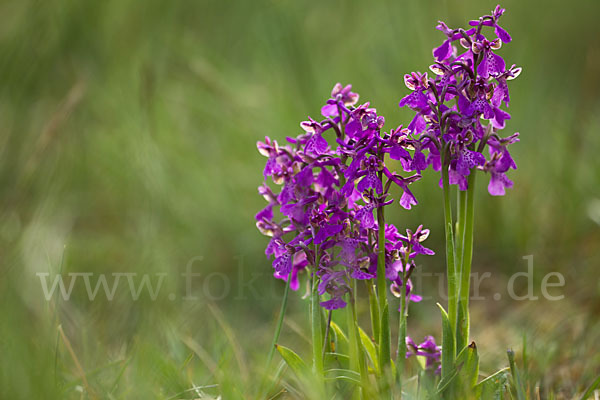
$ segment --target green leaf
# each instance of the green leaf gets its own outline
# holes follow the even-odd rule
[[[344,354],[332,352],[329,352],[325,353],[325,361],[330,363],[339,362],[345,364],[349,363],[349,356]]]
[[[450,370],[445,376],[442,373],[442,378],[438,385],[438,394],[442,394],[457,377],[462,366],[467,360],[467,348],[464,348],[457,356],[456,360],[453,360],[452,368]],[[442,349],[442,358],[443,356],[443,347]]]
[[[325,377],[324,380],[327,381],[345,380],[350,382],[356,385],[360,386],[361,384],[360,380],[359,380],[352,376],[338,375],[340,376],[330,377]]]
[[[506,367],[499,370],[493,374],[487,377],[478,383],[476,386],[481,386],[487,384],[489,384],[494,381],[501,380],[501,376],[506,374],[509,370],[509,367]]]
[[[509,359],[509,363],[512,376],[513,376],[513,380],[518,400],[526,400],[525,390],[524,389],[520,374],[516,366],[514,359],[514,351],[508,349],[507,354]]]
[[[372,329],[374,337],[377,339],[380,337],[380,313],[378,301],[373,284],[369,281],[367,285],[369,293],[369,299]]]
[[[337,376],[344,375],[350,376],[356,378],[356,379],[360,379],[360,375],[358,372],[347,369],[329,369],[325,371],[325,374],[329,374],[330,375],[332,374]]]
[[[323,342],[322,319],[322,309],[319,304],[319,294],[317,290],[317,279],[315,273],[313,273],[313,286],[311,296],[311,304],[310,308],[311,316],[311,331],[312,355],[312,366],[316,376],[322,375],[324,366],[323,365]]]
[[[391,364],[391,374],[393,377],[397,376],[397,368],[395,363],[394,360],[390,360]]]
[[[473,395],[473,390],[477,383],[477,379],[479,371],[479,358],[475,342],[472,342],[471,344],[460,351],[455,362],[455,370],[458,372],[457,381],[454,386],[455,392],[453,393],[455,396],[459,394],[464,397],[471,398]],[[450,383],[451,379],[445,382]],[[459,392],[460,389],[463,392]]]
[[[446,390],[453,381],[455,381],[452,394],[455,396],[459,394],[459,390],[463,391],[461,394],[465,396],[471,396],[476,385],[479,371],[479,359],[475,342],[472,342],[471,344],[460,351],[454,362],[453,367],[447,375],[443,376],[438,386],[438,394],[440,394]]]
[[[375,346],[373,342],[369,336],[365,333],[363,329],[359,327],[359,332],[362,345],[369,357],[376,373],[378,376],[380,371],[379,366],[379,361],[377,351]]]
[[[337,337],[338,344],[342,344],[347,347],[349,346],[349,342],[348,338],[343,331],[339,325],[337,325],[333,320],[331,323],[331,327],[335,333]],[[338,348],[334,350],[338,351]]]
[[[455,347],[454,336],[448,314],[438,302],[437,304],[441,311],[442,319],[442,369],[441,373],[443,381],[451,376],[449,375],[454,375],[456,371],[454,371],[455,367],[454,363]]]
[[[595,381],[591,384],[580,398],[580,400],[586,400],[592,396],[594,391],[599,387],[600,387],[600,376],[598,376]]]
[[[455,349],[462,349],[466,347],[467,343],[465,343],[464,330],[466,328],[465,323],[465,314],[463,304],[459,299],[458,303],[457,312],[456,340]]]
[[[329,326],[329,336],[327,346],[325,350],[328,352],[332,352],[334,353],[339,351],[339,346],[337,337],[337,333],[331,327],[331,323],[333,323],[333,319],[332,319]]]
[[[443,393],[449,386],[452,381],[456,378],[458,374],[458,370],[454,369],[449,373],[449,374],[441,379],[438,385],[437,389],[439,394]]]
[[[349,369],[361,373],[361,381],[366,378],[366,368],[364,365],[364,359],[362,346],[360,344],[359,334],[358,332],[356,320],[356,315],[352,296],[349,294],[348,306],[346,308],[347,325],[349,334]],[[356,388],[354,389],[352,398],[358,399],[360,390]]]
[[[335,352],[326,352],[324,359],[324,364],[326,368],[339,368],[350,369],[350,357],[346,354],[339,353]]]
[[[277,350],[280,354],[286,363],[299,378],[305,378],[309,369],[305,363],[294,351],[286,347],[279,345],[275,345]]]
[[[509,366],[500,370],[486,378],[480,382],[475,386],[475,394],[477,398],[486,399],[503,399],[503,395],[506,386],[508,382],[508,376]]]
[[[469,389],[472,389],[477,384],[477,380],[479,372],[479,358],[475,342],[472,342],[467,348],[467,359],[464,365],[461,370],[461,375],[463,382],[467,383]]]

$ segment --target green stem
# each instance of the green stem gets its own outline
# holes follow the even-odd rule
[[[463,311],[463,320],[461,324],[462,337],[464,338],[463,343],[468,345],[470,324],[469,309],[470,281],[471,268],[472,264],[473,244],[474,216],[474,193],[476,170],[472,170],[468,178],[468,188],[467,193],[465,222],[464,227],[461,280],[460,287],[460,300]]]
[[[379,310],[382,311],[387,303],[387,296],[385,272],[385,224],[384,211],[383,207],[377,207],[378,233],[378,248],[377,271],[377,290],[379,305]]]
[[[408,307],[406,295],[406,290],[408,271],[409,258],[412,251],[412,245],[409,246],[405,253],[403,261],[402,279],[403,285],[401,289],[400,304],[399,329],[398,336],[398,343],[396,365],[399,390],[400,395],[402,392],[402,376],[404,371],[406,355],[406,335],[407,327]]]
[[[455,237],[456,267],[456,271],[460,283],[463,275],[464,247],[465,226],[466,222],[467,191],[459,190],[457,192],[457,213]],[[457,310],[456,333],[456,352],[459,353],[466,344],[463,339],[462,325],[464,321],[464,309],[459,297]]]
[[[397,380],[399,388],[399,393],[402,393],[402,376],[404,371],[406,355],[406,342],[407,320],[407,310],[406,293],[405,286],[401,287],[400,308],[401,310],[399,320],[398,345],[397,355],[396,362],[397,376]],[[403,282],[405,282],[404,277],[403,278]]]
[[[322,354],[323,334],[321,324],[321,314],[319,302],[319,296],[317,290],[317,286],[316,267],[313,272],[312,281],[311,304],[311,328],[313,352],[313,369],[317,377],[323,377],[323,358]],[[317,260],[314,264],[318,265],[318,257],[315,250],[315,257]]]
[[[279,315],[277,324],[268,355],[266,364],[265,371],[268,371],[274,355],[276,345],[279,339],[282,328],[285,312],[286,312],[288,296],[291,278],[292,271],[291,270],[286,283],[282,301]],[[259,398],[261,398],[263,393],[265,383],[266,379],[262,381]]]
[[[353,282],[353,293],[354,293],[351,306],[352,306],[353,323],[353,327],[356,337],[358,338],[357,343],[359,359],[359,367],[362,385],[363,389],[362,392],[364,397],[371,397],[369,387],[370,389],[369,380],[366,359],[360,337],[358,322],[358,315],[356,307],[356,296],[358,292],[357,289],[357,283],[355,279]]]
[[[446,149],[442,149],[442,176],[443,186],[444,208],[445,228],[446,250],[447,277],[448,283],[448,315],[453,335],[456,338],[457,304],[457,281],[455,265],[453,225],[452,218],[452,214],[450,198],[449,173],[445,153]]]
[[[374,339],[379,341],[380,331],[380,313],[377,296],[375,292],[375,286],[372,279],[370,280],[366,280],[365,282],[369,296],[371,324]]]
[[[349,354],[350,358],[350,369],[360,373],[363,395],[369,386],[368,376],[363,353],[362,346],[360,342],[360,335],[358,330],[357,315],[355,301],[355,299],[351,292],[349,296],[348,306],[346,308],[347,314],[347,321],[350,344]],[[360,396],[360,391],[356,391],[354,398],[360,398],[365,396]],[[354,282],[354,289],[356,289],[356,282]]]
[[[463,249],[464,245],[464,234],[465,226],[466,210],[467,192],[462,190],[457,190],[457,210],[456,227],[455,236],[456,240],[455,244],[456,248],[456,260],[462,264],[457,265],[457,272],[462,271]]]
[[[381,376],[378,377],[380,391],[379,395],[382,399],[391,397],[390,389],[394,378],[391,373],[391,335],[387,293],[386,275],[385,266],[385,225],[384,210],[382,206],[377,207],[378,233],[378,249],[377,272],[377,287],[380,317],[379,354],[379,364]]]
[[[350,345],[349,348],[349,366],[350,370],[357,372],[360,370],[358,360],[359,349],[358,342],[358,336],[354,328],[354,302],[352,294],[348,292],[348,305],[346,308],[346,313],[347,327],[349,338]]]
[[[322,350],[322,356],[323,360],[325,358],[325,354],[327,351],[329,339],[330,328],[332,320],[332,310],[328,310],[328,315],[325,330],[323,345]]]
[[[387,309],[387,292],[385,272],[385,220],[383,207],[377,207],[378,233],[377,287],[380,314],[381,319],[379,343],[380,347],[380,365],[382,374],[391,363],[390,349],[389,314],[386,319],[384,315]],[[389,321],[386,327],[383,320]]]

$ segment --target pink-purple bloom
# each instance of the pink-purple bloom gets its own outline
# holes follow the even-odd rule
[[[309,266],[318,282],[318,293],[325,297],[320,306],[330,310],[346,306],[344,295],[351,291],[351,280],[374,279],[377,274],[378,232],[380,228],[374,216],[376,210],[394,203],[389,190],[394,184],[400,188],[399,204],[408,210],[418,202],[408,186],[420,178],[419,172],[427,167],[428,163],[424,152],[428,144],[411,137],[407,129],[400,127],[384,132],[385,119],[367,103],[356,105],[358,98],[349,85],[336,84],[327,103],[321,110],[325,119],[320,121],[310,118],[300,124],[304,132],[296,137],[288,137],[285,146],[267,137],[256,146],[267,159],[264,171],[265,181],[258,191],[267,201],[267,206],[256,214],[256,225],[261,232],[271,238],[265,253],[272,261],[275,277],[286,280],[290,277],[292,290],[299,288],[298,273]],[[395,289],[401,287],[411,290],[407,275],[398,273],[408,269],[402,264],[412,259],[417,254],[434,254],[420,244],[428,231],[419,226],[415,234],[407,230],[407,236],[400,235],[394,225],[386,224],[386,275]],[[404,172],[417,172],[405,177],[390,169],[386,157],[399,160]],[[424,77],[416,75],[412,79],[416,89],[427,82]],[[418,296],[409,292],[409,299],[418,300]]]
[[[414,356],[421,356],[425,358],[425,369],[433,372],[440,375],[441,369],[441,346],[436,345],[435,339],[431,336],[426,336],[421,344],[417,344],[407,335],[405,339],[407,348],[406,358]]]
[[[445,157],[444,168],[448,168],[450,184],[457,184],[461,190],[468,190],[467,178],[473,170],[477,169],[490,173],[489,193],[493,195],[503,195],[506,188],[512,187],[512,181],[505,175],[509,168],[516,169],[516,165],[508,152],[507,145],[517,141],[499,138],[498,132],[504,128],[511,115],[501,107],[508,106],[510,99],[507,82],[520,74],[522,69],[513,65],[508,69],[504,60],[497,52],[503,44],[512,41],[511,36],[497,23],[505,10],[498,6],[490,14],[469,22],[470,29],[451,29],[442,21],[436,26],[446,37],[443,43],[433,50],[434,62],[429,68],[434,74],[431,78],[425,73],[414,72],[405,76],[405,84],[411,92],[400,100],[399,107],[407,107],[415,111],[415,115],[408,127],[408,140],[412,140],[416,149],[430,151],[425,163],[422,158],[413,157],[414,169],[419,172],[429,165],[435,170],[441,169],[441,155]],[[405,156],[399,149],[393,149],[389,156],[403,160]],[[485,37],[484,30],[493,28],[492,37]],[[490,157],[486,159],[484,150],[488,145]]]

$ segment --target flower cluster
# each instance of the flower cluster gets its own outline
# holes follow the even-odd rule
[[[288,137],[284,146],[268,138],[257,144],[259,152],[267,158],[264,173],[265,182],[258,190],[268,203],[256,216],[256,225],[261,232],[271,238],[266,250],[266,255],[273,258],[274,277],[290,281],[290,287],[295,290],[299,288],[298,272],[310,266],[317,281],[319,295],[330,294],[320,305],[329,310],[345,307],[344,294],[351,292],[352,280],[366,280],[377,276],[378,230],[385,229],[385,274],[394,293],[406,290],[408,300],[417,301],[421,298],[411,293],[410,274],[415,267],[414,258],[419,254],[430,255],[434,253],[420,243],[427,238],[429,231],[421,226],[413,233],[410,229],[403,236],[393,224],[380,224],[374,215],[393,202],[390,191],[394,184],[401,189],[399,204],[407,210],[418,203],[408,186],[420,178],[419,172],[426,167],[426,159],[419,147],[420,141],[410,137],[408,130],[401,127],[383,133],[384,119],[367,103],[357,105],[359,96],[351,91],[351,85],[345,87],[338,83],[334,87],[330,98],[320,111],[324,119],[318,121],[310,118],[300,124],[304,132],[296,137]],[[388,159],[399,160],[404,170],[415,174],[404,177],[391,170],[386,163],[386,154]],[[277,191],[268,183],[269,179],[281,189]]]
[[[517,167],[507,149],[508,145],[518,141],[518,133],[502,139],[497,132],[505,127],[505,121],[511,117],[501,106],[508,106],[510,100],[507,82],[520,74],[521,68],[514,65],[507,68],[505,61],[496,52],[503,44],[511,41],[511,36],[497,23],[505,10],[498,6],[490,14],[469,22],[470,29],[451,29],[442,21],[436,27],[445,34],[446,40],[432,51],[435,61],[430,67],[434,77],[428,77],[427,73],[414,72],[404,76],[405,84],[412,92],[400,101],[400,107],[406,106],[417,113],[407,128],[412,136],[417,138],[415,146],[417,153],[425,149],[429,150],[428,157],[420,156],[414,167],[420,171],[430,165],[438,171],[443,167],[449,169],[449,183],[458,185],[461,191],[468,188],[467,178],[475,167],[491,174],[488,190],[491,195],[505,195],[505,188],[512,188],[513,182],[506,177],[506,172]],[[488,38],[483,33],[484,28],[493,28],[496,38]],[[483,153],[487,144],[489,155],[487,160]],[[487,121],[487,126],[483,126],[481,121]]]

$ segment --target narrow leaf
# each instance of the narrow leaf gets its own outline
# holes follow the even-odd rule
[[[360,379],[360,375],[358,372],[346,369],[330,369],[325,371],[325,374],[334,375],[338,376],[341,375],[345,375],[353,377],[357,379]]]
[[[592,396],[594,391],[599,387],[600,387],[600,376],[598,376],[595,381],[591,384],[580,398],[580,400],[586,400]]]
[[[333,321],[331,323],[331,327],[334,331],[337,337],[337,340],[339,344],[343,344],[345,346],[349,346],[349,342],[348,338],[343,331],[342,328]]]
[[[507,374],[508,376],[509,366],[500,370],[486,378],[480,382],[475,386],[475,397],[483,399],[503,399],[504,389],[508,381]]]
[[[331,352],[327,352],[326,354],[325,352],[325,361],[329,363],[339,362],[340,363],[347,364],[349,361],[349,356],[344,354]]]
[[[358,385],[356,386],[360,386],[361,384],[360,380],[359,380],[354,377],[341,375],[339,376],[331,377],[327,377],[323,380],[328,381],[345,380],[352,383]]]
[[[299,378],[305,377],[309,369],[303,360],[292,350],[286,347],[280,345],[276,345],[276,348],[286,363]]]
[[[506,372],[511,368],[507,367],[506,367],[499,370],[493,374],[487,377],[478,383],[476,386],[481,386],[486,384],[490,384],[490,383],[495,381],[501,379],[502,374],[506,374]]]
[[[455,367],[454,364],[455,347],[454,338],[450,321],[447,313],[441,305],[438,302],[437,304],[441,311],[442,319],[442,372],[441,370],[442,379],[447,378],[452,374]]]
[[[379,374],[379,361],[377,351],[375,346],[370,337],[365,333],[363,329],[359,327],[359,331],[361,342],[363,347],[370,359],[375,371],[378,376]]]
[[[441,379],[438,385],[438,394],[442,394],[449,386],[452,382],[458,375],[458,370],[454,369],[449,373],[449,374]]]
[[[458,302],[457,313],[456,337],[456,342],[455,349],[462,349],[466,347],[464,329],[466,328],[465,321],[465,311],[463,307],[463,303],[459,300]]]
[[[513,380],[518,400],[526,400],[526,396],[521,379],[520,374],[516,366],[514,358],[514,351],[508,349],[507,354],[509,359],[509,363],[512,376],[513,376]]]
[[[367,282],[367,286],[369,293],[369,299],[372,329],[374,337],[378,340],[380,336],[380,313],[378,301],[377,296],[375,292],[374,286],[370,282]]]
[[[467,348],[467,360],[461,371],[464,381],[468,384],[468,388],[471,389],[477,384],[477,380],[479,372],[479,358],[475,342],[472,342]]]

